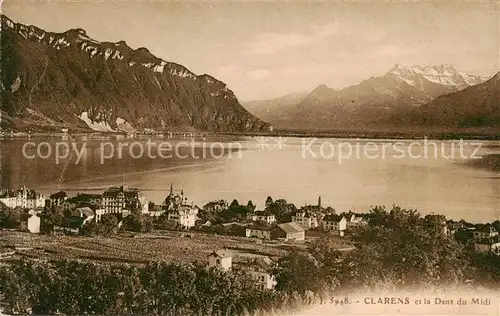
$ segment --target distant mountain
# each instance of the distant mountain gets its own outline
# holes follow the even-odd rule
[[[264,117],[268,120],[272,120],[279,125],[279,120],[288,112],[290,108],[295,106],[301,102],[309,93],[307,92],[300,92],[296,93],[292,93],[278,98],[267,100],[247,101],[242,103],[243,106],[254,115],[260,118]]]
[[[465,127],[500,127],[500,72],[485,82],[454,93],[443,95],[424,105],[415,111],[415,121],[425,124],[444,126]]]
[[[483,82],[486,78],[459,73],[452,65],[430,66],[415,66],[405,67],[397,64],[383,76],[370,78],[358,84],[341,89],[333,89],[321,84],[299,103],[286,109],[282,108],[277,112],[255,114],[261,118],[268,121],[279,128],[293,128],[306,129],[310,128],[323,129],[342,127],[390,126],[401,117],[405,117],[417,108],[441,95],[458,91],[472,85]]]
[[[222,82],[207,74],[197,75],[181,65],[156,57],[145,48],[132,49],[124,42],[100,42],[89,37],[83,29],[72,29],[62,33],[48,32],[37,27],[15,23],[2,14],[1,19],[1,126],[5,129],[57,129],[64,127],[100,130],[104,131],[119,130],[172,129],[239,132],[267,130],[269,125],[258,119],[243,108],[232,91]]]

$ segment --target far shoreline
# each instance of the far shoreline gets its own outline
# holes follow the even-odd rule
[[[36,137],[67,136],[149,136],[170,135],[176,137],[201,137],[224,136],[247,137],[285,137],[308,138],[335,138],[358,139],[419,139],[442,140],[457,140],[461,139],[476,140],[500,140],[500,129],[485,128],[487,129],[430,129],[426,130],[420,129],[411,130],[379,129],[343,129],[321,130],[305,130],[277,129],[273,131],[239,132],[234,132],[194,131],[172,130],[159,131],[135,132],[130,133],[117,131],[113,132],[107,132],[91,130],[82,130],[80,129],[66,133],[59,131],[30,132],[5,132],[0,135],[0,140],[8,138]]]

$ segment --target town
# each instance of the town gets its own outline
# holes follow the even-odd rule
[[[254,287],[263,294],[267,293],[309,304],[311,299],[338,288],[364,284],[378,278],[378,283],[397,284],[400,280],[377,274],[362,277],[359,271],[355,273],[358,277],[348,277],[358,265],[362,271],[380,268],[384,258],[376,259],[388,247],[387,256],[400,250],[403,262],[416,250],[430,261],[435,251],[448,251],[450,255],[439,257],[446,271],[429,273],[444,273],[442,279],[432,277],[426,281],[425,276],[419,282],[448,282],[448,269],[462,269],[453,278],[466,279],[472,277],[496,285],[497,262],[500,248],[499,221],[485,224],[448,220],[442,215],[430,214],[422,217],[416,212],[395,206],[388,212],[382,207],[374,207],[365,213],[339,212],[331,207],[322,205],[320,196],[314,204],[298,207],[282,199],[267,198],[263,209],[257,209],[252,200],[242,204],[237,201],[215,200],[199,207],[189,200],[183,189],[175,189],[171,183],[162,203],[158,204],[148,201],[141,190],[125,186],[107,188],[102,194],[79,193],[70,197],[64,190],[54,193],[47,197],[33,189],[25,187],[16,190],[6,189],[0,191],[0,270],[42,264],[43,269],[60,269],[58,262],[73,262],[84,267],[89,264],[97,264],[104,269],[108,265],[127,270],[130,265],[148,270],[157,262],[166,262],[165,269],[180,267],[201,273],[197,267],[203,267],[234,278],[242,273],[249,276]],[[410,280],[415,281],[413,262],[407,269]],[[16,302],[23,291],[15,295],[3,294],[5,298]],[[5,282],[18,282],[14,272]],[[456,264],[468,253],[467,264]],[[9,304],[7,310],[24,310]],[[20,283],[30,280],[22,277]],[[363,265],[355,264],[360,259]],[[215,273],[211,278],[219,278]]]

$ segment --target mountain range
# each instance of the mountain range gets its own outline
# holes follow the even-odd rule
[[[16,23],[2,14],[1,19],[1,118],[0,126],[4,129],[23,130],[58,130],[62,128],[105,131],[166,130],[175,129],[209,131],[244,132],[269,130],[269,125],[251,114],[241,105],[235,95],[226,84],[207,74],[197,75],[182,65],[166,61],[154,55],[146,48],[133,49],[124,42],[100,42],[89,37],[83,29],[72,29],[62,33],[49,32],[35,26]]]
[[[455,116],[442,116],[448,107],[458,107],[462,94],[454,95],[464,89],[483,84],[488,78],[461,73],[451,65],[425,66],[421,65],[407,66],[397,64],[382,76],[369,78],[358,84],[341,89],[334,89],[324,85],[320,85],[308,94],[297,94],[297,99],[292,102],[288,96],[271,100],[257,102],[253,101],[242,104],[260,118],[269,122],[278,128],[293,129],[323,129],[346,128],[389,127],[415,125],[442,124],[446,126],[458,127],[483,124],[488,126],[497,124],[495,120],[477,119],[478,115],[483,116],[496,115],[499,105],[494,96],[498,93],[494,85],[488,85],[482,93],[485,99],[487,94],[491,95],[491,103],[484,110],[474,96],[470,96],[468,102],[468,111],[455,111]],[[449,96],[438,103],[431,103],[437,98],[445,95]],[[449,105],[447,100],[453,99],[455,103]],[[468,94],[474,94],[477,89],[472,89]],[[460,114],[467,116],[460,118]]]
[[[0,129],[8,130],[52,131],[67,128],[73,130],[120,131],[175,130],[231,132],[270,131],[272,126],[279,129],[310,130],[386,128],[425,128],[429,126],[465,128],[470,127],[500,127],[500,98],[498,74],[489,79],[459,72],[451,65],[426,66],[422,65],[404,66],[397,64],[383,75],[369,78],[355,85],[340,89],[320,85],[310,92],[295,93],[271,100],[252,101],[241,104],[226,84],[207,74],[197,75],[182,65],[159,58],[144,47],[133,49],[124,42],[101,42],[89,37],[83,29],[71,29],[62,33],[49,32],[35,26],[16,23],[1,14],[0,87]]]

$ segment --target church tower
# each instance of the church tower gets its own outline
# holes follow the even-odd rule
[[[322,210],[321,209],[321,196],[319,196],[318,199],[317,208],[318,206],[318,211]]]

